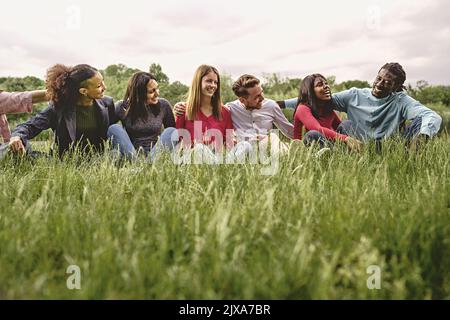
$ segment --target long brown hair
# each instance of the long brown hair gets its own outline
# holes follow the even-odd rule
[[[127,89],[124,97],[124,101],[127,109],[126,116],[131,118],[131,122],[135,122],[138,118],[146,118],[148,114],[146,106],[147,102],[147,86],[150,81],[156,79],[153,75],[147,72],[137,72],[133,74],[128,83]]]
[[[201,98],[202,94],[201,89],[201,85],[203,77],[207,75],[208,73],[213,72],[217,75],[218,82],[217,89],[212,97],[211,103],[213,108],[213,116],[217,119],[221,119],[222,104],[220,92],[220,78],[218,70],[212,66],[206,65],[200,65],[197,69],[194,75],[187,99],[186,118],[189,120],[196,120],[201,107]]]
[[[46,85],[50,99],[54,104],[56,109],[65,108],[63,107],[74,105],[77,103],[81,96],[79,89],[86,85],[86,81],[94,76],[98,73],[98,69],[86,64],[80,64],[73,67],[66,66],[62,64],[57,64],[47,69],[46,80]]]

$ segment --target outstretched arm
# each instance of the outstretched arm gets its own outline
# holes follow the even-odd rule
[[[24,146],[29,142],[27,141],[37,136],[41,132],[50,128],[55,129],[56,125],[56,113],[53,105],[49,105],[47,108],[28,121],[17,126],[12,133],[12,137],[10,143],[11,149],[14,151],[19,151],[24,150]]]
[[[286,117],[281,109],[277,107],[276,107],[272,110],[274,110],[274,120],[275,124],[282,132],[285,136],[291,139],[293,139],[294,135],[294,127],[292,123],[290,123]]]
[[[279,107],[282,109],[287,108],[285,109],[290,109],[294,110],[297,106],[297,104],[298,98],[292,98],[288,99],[279,101],[276,101]]]
[[[43,102],[45,102],[49,100],[49,98],[46,90],[34,90],[36,91],[31,91],[32,97],[32,102],[33,104]]]
[[[35,90],[37,91],[17,92],[0,92],[0,114],[31,112],[32,110],[32,104],[47,101],[48,99],[47,95],[45,90]]]

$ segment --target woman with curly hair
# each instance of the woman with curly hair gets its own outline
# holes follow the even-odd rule
[[[110,125],[118,121],[114,108],[113,98],[103,95],[106,88],[102,76],[98,70],[86,64],[77,65],[73,67],[57,64],[47,70],[46,85],[50,101],[47,108],[25,123],[18,125],[12,133],[10,144],[11,151],[23,154],[30,150],[29,141],[43,131],[51,128],[55,134],[55,142],[58,147],[58,152],[60,156],[69,151],[73,151],[76,147],[84,151],[102,151],[104,143],[107,139],[107,131]]]

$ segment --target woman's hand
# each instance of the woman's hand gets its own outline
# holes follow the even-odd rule
[[[343,141],[346,143],[350,150],[351,150],[355,151],[360,152],[362,148],[362,142],[356,139],[349,136]]]
[[[181,116],[185,113],[186,109],[186,103],[184,102],[179,102],[175,104],[174,108],[174,112],[176,116]]]
[[[12,152],[15,153],[16,153],[22,156],[25,155],[26,150],[20,137],[16,136],[15,136],[11,138],[9,142],[9,146]]]

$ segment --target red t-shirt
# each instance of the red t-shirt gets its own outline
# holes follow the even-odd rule
[[[314,117],[310,108],[306,105],[300,104],[297,108],[294,117],[294,139],[302,139],[302,127],[305,127],[306,131],[313,130],[317,131],[321,133],[328,139],[333,140],[338,139],[345,140],[347,136],[336,132],[337,128],[341,122],[341,121],[337,114],[333,111],[325,115],[325,110],[319,110],[320,119]]]
[[[233,136],[229,136],[227,140],[227,134],[231,134],[234,129],[231,118],[231,113],[227,108],[223,107],[221,109],[222,121],[211,115],[207,116],[200,110],[195,121],[186,119],[186,114],[176,117],[176,129],[185,129],[189,132],[191,139],[191,143],[197,142],[198,143],[209,144],[216,141],[216,147],[221,147],[221,144],[227,143],[227,147],[230,147],[234,145]],[[197,130],[199,132],[194,132],[194,126],[201,127],[201,131]],[[216,140],[216,135],[220,132],[222,139]],[[182,133],[180,133],[180,137],[183,137]]]

